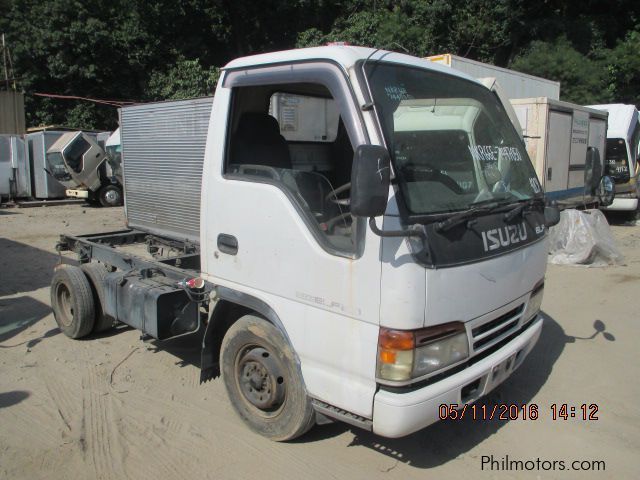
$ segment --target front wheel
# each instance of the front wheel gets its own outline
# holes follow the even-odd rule
[[[306,393],[301,375],[295,361],[291,348],[281,332],[275,326],[263,319],[252,315],[247,315],[240,319],[230,327],[223,340],[220,359],[223,380],[231,403],[238,415],[255,432],[276,441],[283,441],[293,439],[305,433],[314,425],[315,416],[311,402]]]
[[[100,204],[104,207],[111,207],[118,206],[122,205],[123,201],[123,195],[122,190],[119,186],[111,184],[112,185],[106,185],[101,188],[98,195]]]

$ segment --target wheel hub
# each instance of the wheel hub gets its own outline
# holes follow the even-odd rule
[[[114,190],[110,190],[105,193],[105,199],[110,203],[116,203],[119,199],[119,193]]]
[[[71,297],[71,293],[65,284],[59,284],[56,292],[60,309],[60,321],[65,327],[71,325],[73,318],[73,302]]]
[[[262,348],[253,348],[247,352],[239,361],[237,371],[240,389],[246,400],[259,409],[265,411],[270,411],[277,410],[282,404],[285,394],[285,390],[284,377],[278,363],[271,355],[268,351]]]

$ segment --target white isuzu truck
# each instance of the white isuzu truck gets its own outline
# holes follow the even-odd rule
[[[558,208],[545,205],[544,195],[522,141],[494,93],[470,77],[412,56],[360,47],[332,46],[264,54],[234,60],[223,69],[213,100],[193,101],[191,116],[186,104],[175,104],[176,117],[164,125],[145,125],[163,115],[143,110],[160,106],[132,106],[121,110],[121,129],[125,200],[129,228],[117,232],[61,237],[57,250],[77,252],[82,267],[58,265],[51,284],[52,307],[59,327],[73,339],[121,322],[140,329],[145,336],[160,340],[203,330],[201,380],[221,376],[235,411],[251,429],[277,441],[298,437],[318,422],[334,418],[391,438],[403,436],[437,422],[441,405],[473,403],[496,387],[520,366],[539,338],[543,321],[539,315],[547,260],[546,229],[558,221]],[[181,196],[169,203],[162,178],[174,185],[182,181]],[[158,209],[150,202],[135,206],[135,195],[157,200]],[[155,143],[164,155],[148,154]],[[148,255],[135,248],[147,243]]]

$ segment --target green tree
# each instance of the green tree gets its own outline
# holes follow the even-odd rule
[[[193,60],[179,59],[168,71],[157,71],[151,74],[148,89],[148,95],[152,100],[183,99],[211,95],[213,94],[220,72],[219,68],[213,67],[206,69],[201,65],[198,59]]]
[[[607,57],[608,63],[609,85],[609,90],[614,101],[622,103],[633,104],[640,107],[640,30],[636,29],[628,33],[625,39],[618,44],[610,53]]]
[[[534,41],[526,52],[516,58],[511,67],[515,70],[561,82],[561,99],[583,105],[606,102],[610,100],[610,93],[607,89],[607,72],[605,64],[599,59],[590,58],[577,51],[566,38],[560,38],[553,42]]]

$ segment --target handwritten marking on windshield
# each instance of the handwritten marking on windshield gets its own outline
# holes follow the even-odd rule
[[[522,161],[522,157],[519,151],[516,147],[511,147],[505,146],[505,147],[486,145],[478,145],[476,146],[468,145],[468,148],[474,160],[479,162],[484,161],[496,162],[500,158],[514,162],[518,162]]]

